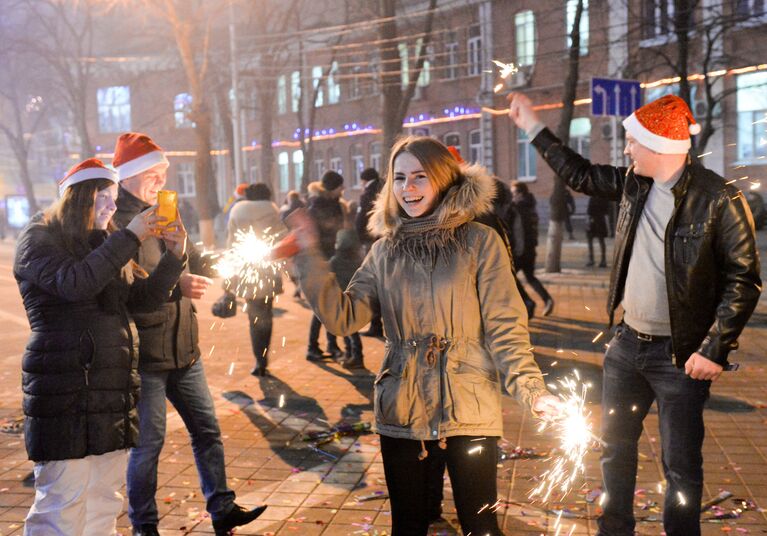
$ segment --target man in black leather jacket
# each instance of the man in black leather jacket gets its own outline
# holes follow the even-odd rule
[[[188,245],[188,266],[168,300],[155,310],[133,315],[139,334],[139,371],[141,378],[141,393],[138,404],[139,426],[139,444],[131,450],[127,474],[127,486],[130,518],[134,536],[159,536],[156,496],[159,458],[164,442],[166,427],[166,398],[174,405],[188,429],[207,509],[211,516],[216,535],[227,534],[232,528],[252,522],[267,507],[263,506],[251,510],[245,509],[235,503],[235,492],[229,488],[226,477],[224,448],[212,398],[207,383],[198,343],[199,333],[196,310],[192,300],[201,298],[211,282],[206,276],[215,276],[214,272],[195,247]],[[165,185],[168,162],[162,150],[145,134],[127,133],[119,136],[112,164],[121,179],[114,222],[123,228],[136,214],[157,203],[158,193]],[[149,237],[142,244],[135,260],[144,270],[153,271],[165,247],[156,237]]]
[[[527,96],[512,94],[509,115],[527,133],[546,163],[575,191],[620,202],[607,310],[612,324],[615,310],[621,304],[624,316],[605,355],[602,407],[602,467],[605,498],[599,522],[599,536],[634,535],[633,501],[637,464],[637,444],[642,431],[642,422],[653,402],[657,400],[665,475],[667,482],[663,519],[667,536],[699,536],[703,476],[701,451],[704,434],[703,407],[712,383],[727,366],[728,353],[738,347],[737,340],[756,305],[761,291],[760,270],[752,216],[740,192],[715,173],[689,160],[690,136],[699,130],[685,102],[669,95],[642,107],[624,121],[627,144],[624,153],[633,160],[629,169],[590,163],[565,145],[540,122]]]

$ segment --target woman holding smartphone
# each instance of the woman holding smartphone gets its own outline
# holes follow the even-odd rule
[[[445,146],[429,137],[409,137],[399,140],[392,149],[385,186],[379,196],[369,224],[372,234],[383,237],[376,241],[345,291],[340,289],[318,249],[316,231],[307,217],[297,212],[289,219],[302,250],[296,258],[303,292],[328,330],[338,335],[352,334],[369,322],[376,305],[380,305],[386,337],[385,357],[374,387],[375,429],[380,435],[386,481],[391,501],[393,536],[426,535],[429,522],[427,457],[444,457],[450,475],[458,515],[464,534],[501,535],[494,510],[485,506],[496,503],[497,440],[502,434],[501,392],[503,388],[535,413],[554,415],[558,410],[558,399],[548,393],[531,352],[526,311],[514,281],[508,255],[496,231],[472,220],[490,209],[494,188],[492,179],[480,165],[461,168]]]

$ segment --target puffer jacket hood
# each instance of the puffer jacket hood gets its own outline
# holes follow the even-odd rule
[[[486,168],[478,164],[461,166],[461,175],[453,186],[444,193],[443,198],[436,210],[439,223],[444,223],[453,218],[460,217],[460,223],[466,223],[487,212],[492,208],[492,202],[495,195],[495,189],[493,177]],[[372,236],[390,238],[395,236],[402,225],[404,217],[396,200],[391,191],[391,185],[387,183],[383,188],[374,205],[368,224],[368,230]]]

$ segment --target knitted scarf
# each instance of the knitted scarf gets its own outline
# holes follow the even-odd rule
[[[426,217],[403,219],[402,223],[395,235],[387,240],[389,245],[388,254],[393,257],[404,255],[415,262],[423,263],[427,266],[434,267],[438,259],[448,260],[460,250],[466,250],[464,226],[467,220],[465,215],[451,215],[441,222],[440,210]]]

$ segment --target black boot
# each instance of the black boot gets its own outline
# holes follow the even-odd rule
[[[307,351],[306,358],[309,361],[321,361],[325,359],[329,359],[331,356],[325,353],[318,347],[309,347]]]
[[[213,521],[213,526],[216,536],[226,536],[236,527],[248,524],[258,518],[266,509],[266,505],[259,506],[251,510],[248,510],[236,504],[234,504],[232,509],[223,517]]]
[[[138,528],[134,527],[132,532],[133,536],[160,536],[158,530],[158,526],[155,524],[143,524]]]
[[[343,368],[350,370],[359,369],[365,369],[363,358],[362,354],[356,354],[342,363]]]

